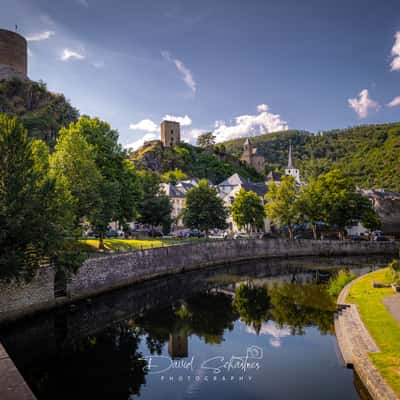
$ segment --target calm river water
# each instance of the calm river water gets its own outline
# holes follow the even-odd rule
[[[130,287],[10,325],[0,327],[0,338],[26,380],[39,400],[81,400],[101,399],[124,400],[139,397],[144,399],[269,399],[273,400],[288,399],[364,399],[363,390],[352,370],[345,369],[341,363],[333,328],[335,304],[327,294],[325,283],[338,269],[348,268],[361,275],[388,261],[381,258],[330,259],[326,258],[261,261],[220,267],[211,270],[183,274]]]

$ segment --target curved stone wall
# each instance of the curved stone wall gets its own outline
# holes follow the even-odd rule
[[[396,255],[399,248],[398,244],[391,242],[314,241],[310,240],[299,240],[295,241],[281,240],[258,240],[236,240],[218,241],[158,248],[119,254],[101,256],[87,259],[77,273],[69,278],[65,286],[67,297],[55,299],[54,294],[54,283],[55,277],[54,270],[50,267],[41,268],[34,279],[27,284],[9,283],[0,283],[0,322],[10,319],[14,319],[36,311],[50,308],[61,303],[71,302],[138,282],[170,274],[204,268],[217,265],[262,258],[310,256],[348,256],[381,254]]]
[[[378,347],[363,323],[358,312],[357,306],[346,302],[347,295],[351,286],[361,278],[358,278],[348,284],[341,292],[338,298],[337,302],[339,310],[335,318],[335,331],[340,349],[345,365],[354,369],[368,391],[373,400],[400,400],[396,394],[385,381],[367,354],[381,351]]]

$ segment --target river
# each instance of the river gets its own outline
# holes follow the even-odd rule
[[[348,268],[359,276],[383,265],[389,260],[382,257],[355,257],[351,258],[302,258],[287,260],[267,260],[223,266],[202,271],[181,274],[135,285],[0,327],[0,339],[29,385],[39,400],[90,399],[126,400],[138,397],[145,400],[170,399],[308,399],[367,399],[363,388],[352,370],[344,368],[340,357],[333,326],[335,307],[334,300],[327,294],[326,283],[339,269]]]

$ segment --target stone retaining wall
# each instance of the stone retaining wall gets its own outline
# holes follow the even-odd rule
[[[152,249],[110,256],[106,256],[87,260],[76,274],[69,281],[67,290],[69,298],[79,298],[99,293],[135,282],[163,275],[187,270],[191,270],[213,265],[257,258],[307,256],[346,256],[391,253],[395,255],[398,251],[398,245],[391,242],[367,242],[299,240],[295,241],[283,240],[261,240],[240,240],[218,241]]]
[[[9,319],[15,316],[22,316],[42,309],[49,308],[55,305],[54,290],[54,269],[50,266],[40,268],[35,276],[29,283],[21,282],[0,282],[0,321]]]
[[[343,289],[338,298],[337,302],[340,310],[335,318],[335,331],[340,349],[346,366],[354,368],[373,400],[400,400],[396,394],[385,381],[367,354],[380,351],[375,342],[367,330],[361,319],[356,304],[345,303],[350,287],[362,277],[360,277],[350,283]]]
[[[22,316],[36,311],[50,308],[61,302],[72,302],[82,298],[108,291],[137,282],[165,275],[207,267],[208,266],[260,258],[281,257],[312,256],[345,256],[383,254],[398,254],[398,244],[390,242],[315,241],[311,240],[299,240],[295,241],[281,240],[259,240],[233,240],[206,242],[186,245],[165,247],[120,254],[100,256],[86,260],[79,270],[76,275],[71,276],[66,284],[67,297],[56,300],[54,296],[54,272],[51,267],[41,268],[34,279],[29,284],[5,283],[0,283],[0,322]]]

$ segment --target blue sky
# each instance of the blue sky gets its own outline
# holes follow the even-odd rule
[[[12,30],[18,23],[18,31],[29,39],[29,76],[33,79],[46,81],[50,90],[64,93],[81,112],[106,120],[119,131],[121,144],[140,143],[140,138],[151,139],[159,136],[159,123],[163,118],[176,119],[182,122],[185,139],[193,141],[202,131],[214,131],[219,141],[240,136],[250,136],[270,131],[290,128],[317,131],[360,124],[399,121],[400,112],[400,78],[400,32],[400,1],[384,0],[283,0],[277,1],[195,0],[112,0],[1,0],[0,27]]]

